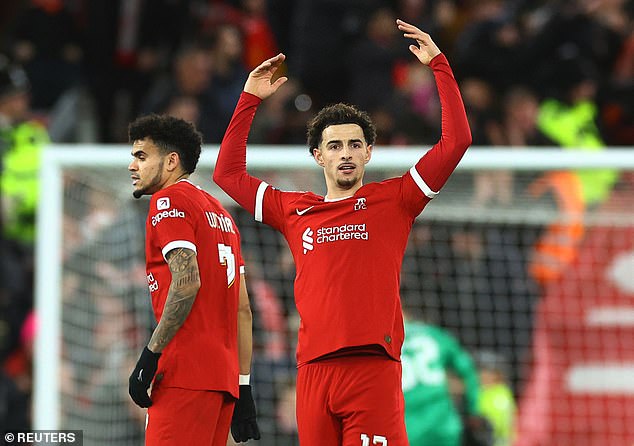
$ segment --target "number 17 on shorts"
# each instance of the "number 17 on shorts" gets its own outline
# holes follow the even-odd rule
[[[372,444],[375,445],[379,445],[386,446],[388,445],[387,438],[383,436],[379,435],[373,435],[372,438]],[[364,433],[363,432],[360,436],[361,442],[361,446],[370,446],[370,436]]]

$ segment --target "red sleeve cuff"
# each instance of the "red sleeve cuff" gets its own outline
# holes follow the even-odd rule
[[[243,91],[241,94],[241,98],[248,106],[259,105],[262,101],[263,100],[258,97],[250,93]]]
[[[432,59],[429,64],[430,68],[435,69],[438,65],[443,63],[448,64],[448,62],[445,55],[442,52],[432,58]]]

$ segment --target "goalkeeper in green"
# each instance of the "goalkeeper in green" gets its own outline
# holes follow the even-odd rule
[[[408,438],[411,446],[461,446],[463,431],[463,423],[462,418],[455,404],[450,390],[449,373],[453,374],[462,381],[464,389],[464,409],[467,420],[477,418],[478,412],[479,385],[478,372],[469,354],[463,349],[455,338],[446,331],[438,327],[405,318],[405,339],[402,352],[402,383],[405,401],[405,420]]]

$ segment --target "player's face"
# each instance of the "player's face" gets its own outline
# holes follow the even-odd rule
[[[149,138],[133,142],[132,155],[133,159],[127,168],[131,172],[132,184],[134,188],[133,195],[136,199],[144,195],[150,195],[159,190],[163,187],[164,167],[164,157],[154,143]]]
[[[361,127],[355,124],[330,125],[322,131],[322,141],[319,147],[314,150],[315,161],[324,168],[329,197],[336,191],[354,192],[361,187],[366,163],[370,160],[372,147],[366,143]]]

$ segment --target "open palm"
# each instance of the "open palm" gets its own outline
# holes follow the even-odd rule
[[[409,46],[410,51],[419,59],[421,63],[428,65],[435,56],[441,53],[440,49],[436,45],[431,38],[429,34],[425,33],[415,26],[399,19],[396,21],[398,29],[404,33],[404,37],[416,40],[418,46],[414,45]]]
[[[285,59],[285,55],[281,53],[263,62],[252,71],[251,71],[245,84],[244,91],[254,95],[261,99],[265,99],[271,95],[284,83],[288,80],[287,77],[281,77],[274,81],[272,81],[274,75]]]

